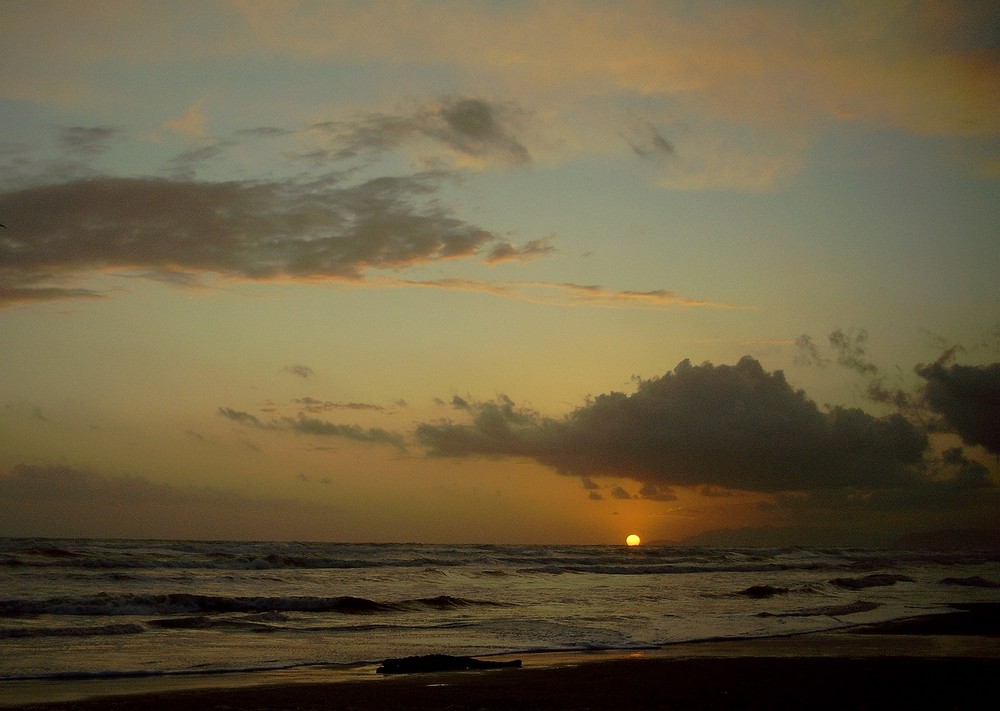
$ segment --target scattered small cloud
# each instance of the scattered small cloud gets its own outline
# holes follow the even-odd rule
[[[818,347],[810,336],[806,334],[802,334],[795,339],[794,344],[797,350],[795,357],[796,364],[803,365],[811,365],[820,367],[824,367],[831,361],[821,355]]]
[[[239,424],[252,427],[259,429],[274,429],[273,425],[266,424],[254,415],[244,411],[240,411],[229,408],[220,407],[218,411],[220,415]]]
[[[311,377],[315,374],[314,370],[308,366],[299,364],[289,365],[284,367],[282,371],[290,373],[304,379],[307,379]]]
[[[530,241],[522,245],[515,245],[509,242],[500,242],[492,249],[486,257],[486,261],[494,264],[503,262],[516,261],[527,261],[544,256],[548,256],[555,252],[555,248],[550,245],[549,240],[541,239]]]
[[[240,443],[244,448],[254,452],[260,452],[261,450],[259,446],[252,442],[244,438],[240,438]]]
[[[164,127],[189,139],[201,139],[206,137],[206,130],[208,119],[204,112],[205,99],[200,99],[190,106],[182,115],[164,122]]]
[[[82,159],[92,159],[106,152],[110,147],[112,140],[122,134],[121,130],[113,127],[99,126],[91,127],[72,126],[62,128],[59,135],[59,144],[66,151]]]
[[[726,498],[736,496],[732,491],[718,487],[709,485],[701,488],[700,493],[702,496],[710,498]]]
[[[276,138],[290,135],[295,132],[285,128],[270,126],[263,126],[259,127],[243,129],[239,129],[234,133],[238,136],[243,136],[253,138]]]
[[[854,371],[863,376],[875,375],[879,373],[879,368],[867,358],[866,347],[868,336],[867,332],[863,329],[856,333],[845,332],[841,329],[836,329],[829,336],[830,345],[836,352],[838,364]]]
[[[205,142],[201,142],[201,144],[183,151],[171,158],[168,164],[168,172],[176,179],[188,179],[193,178],[197,169],[200,165],[217,158],[229,149],[239,145],[236,141],[225,139]]]
[[[310,418],[300,414],[297,418],[283,418],[282,422],[291,430],[300,434],[342,437],[356,441],[391,445],[402,451],[406,450],[405,441],[401,435],[379,428],[370,428],[366,429],[356,425],[335,424],[314,418]]]
[[[517,136],[527,114],[515,105],[490,102],[480,98],[454,97],[420,107],[410,113],[390,114],[371,114],[353,121],[341,122],[331,121],[312,124],[311,131],[327,135],[333,148],[313,156],[328,159],[345,159],[389,150],[419,139],[430,139],[459,155],[480,159],[490,159],[514,165],[526,164],[531,160],[529,152]]]
[[[304,412],[315,413],[327,412],[339,410],[368,411],[382,412],[387,409],[383,406],[375,404],[351,402],[346,403],[329,401],[322,401],[308,396],[294,399],[293,402],[300,406]]]
[[[610,492],[610,496],[615,499],[624,500],[630,500],[634,497],[626,490],[620,486],[614,486]]]
[[[473,98],[457,98],[444,103],[437,112],[443,121],[443,126],[425,129],[459,152],[474,155],[497,154],[516,164],[522,164],[530,161],[528,151],[514,135],[512,126],[523,114],[513,106],[496,104]]]
[[[652,483],[644,483],[639,492],[638,498],[659,501],[673,501],[677,500],[676,494],[668,487]]]
[[[675,156],[675,149],[671,142],[664,137],[650,121],[636,121],[627,129],[619,134],[637,157],[649,160],[656,159],[671,158]]]
[[[48,423],[48,419],[44,414],[40,406],[25,400],[21,400],[14,402],[8,402],[4,404],[4,409],[5,413],[20,419],[33,421],[41,423]]]

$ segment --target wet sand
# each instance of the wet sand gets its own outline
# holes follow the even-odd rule
[[[310,681],[231,688],[186,689],[147,694],[129,694],[15,707],[54,711],[162,711],[176,709],[246,711],[332,709],[452,710],[495,709],[844,709],[879,708],[962,709],[983,708],[984,700],[995,697],[1000,668],[1000,604],[964,606],[952,613],[826,634],[680,645],[632,654],[524,655],[524,668],[389,676],[375,675],[374,667],[359,669],[356,677],[331,683]],[[129,679],[118,683],[117,692],[128,692]]]

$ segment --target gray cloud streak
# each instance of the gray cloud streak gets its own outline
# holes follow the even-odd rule
[[[120,129],[109,127],[84,127],[74,126],[61,129],[59,137],[59,143],[62,148],[73,154],[85,159],[91,159],[107,151],[111,146],[111,141],[122,133]]]
[[[259,429],[275,429],[273,425],[263,423],[260,419],[253,415],[244,411],[240,411],[230,408],[222,408],[220,407],[218,411],[220,415],[239,424],[252,427]]]
[[[326,412],[336,410],[349,410],[386,411],[385,407],[377,404],[350,402],[345,403],[341,402],[326,401],[306,396],[307,397],[297,398],[292,401],[301,406],[307,412],[313,413]]]
[[[356,425],[335,424],[314,418],[310,418],[300,414],[297,418],[285,417],[282,421],[293,431],[300,434],[342,437],[356,441],[392,445],[402,451],[406,450],[405,442],[401,435],[379,428],[370,428],[366,429]]]
[[[400,177],[382,177],[349,186],[332,177],[311,181],[214,183],[150,178],[97,178],[33,187],[0,195],[0,209],[9,227],[0,237],[0,303],[100,295],[72,283],[73,279],[99,270],[139,270],[146,275],[194,275],[205,273],[245,279],[312,278],[360,280],[369,269],[401,268],[433,261],[484,256],[506,242],[483,229],[452,216],[432,199],[445,174],[424,173]]]
[[[256,429],[273,431],[280,430],[293,432],[298,434],[328,437],[340,437],[360,442],[391,445],[402,451],[406,451],[405,439],[402,435],[380,428],[363,428],[357,425],[349,425],[333,423],[315,418],[308,417],[301,413],[296,417],[284,417],[266,423],[251,413],[230,408],[220,407],[218,411],[220,415],[241,425]]]

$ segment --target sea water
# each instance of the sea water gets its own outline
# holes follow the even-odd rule
[[[434,653],[481,655],[568,650],[634,650],[700,640],[778,636],[831,629],[945,611],[950,602],[1000,602],[1000,554],[823,548],[739,549],[674,547],[366,544],[17,539],[0,539],[0,683],[207,675],[373,663],[385,658]]]

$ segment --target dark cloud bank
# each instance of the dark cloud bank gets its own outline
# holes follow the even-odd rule
[[[919,515],[926,514],[925,525],[962,516],[962,509],[979,511],[999,503],[998,488],[987,469],[956,447],[935,455],[925,424],[897,412],[880,418],[856,408],[836,407],[823,411],[800,390],[792,389],[780,371],[768,372],[748,355],[734,365],[692,364],[686,360],[660,378],[638,379],[634,394],[614,392],[592,398],[563,419],[546,418],[503,397],[490,402],[452,401],[452,406],[473,418],[467,424],[447,421],[419,425],[415,436],[436,456],[528,457],[565,474],[581,477],[592,499],[603,498],[594,491],[593,477],[626,477],[643,485],[636,498],[672,500],[670,486],[698,487],[713,499],[732,490],[770,494],[772,508],[803,522],[823,520],[843,527],[845,514],[909,513],[909,529],[920,528]],[[999,412],[996,392],[1000,365],[978,367],[934,365],[917,371],[926,381],[921,397],[969,444],[981,444],[994,452]],[[611,491],[612,498],[633,498],[620,487]]]
[[[923,393],[923,401],[926,407],[942,417],[947,430],[956,432],[967,443],[981,446],[1000,457],[1000,363],[977,367],[954,364],[946,366],[939,361],[931,365],[919,368],[916,372],[927,381]]]
[[[815,490],[841,487],[902,486],[918,478],[927,436],[899,414],[879,419],[857,409],[838,407],[824,413],[801,391],[789,386],[781,372],[767,373],[756,360],[746,356],[735,365],[693,365],[687,360],[660,378],[638,381],[635,394],[613,393],[597,396],[562,420],[549,419],[519,408],[508,399],[476,404],[473,424],[422,424],[417,431],[418,438],[434,454],[448,456],[484,455],[533,457],[563,473],[580,476],[623,476],[653,485],[718,486],[749,491]]]

